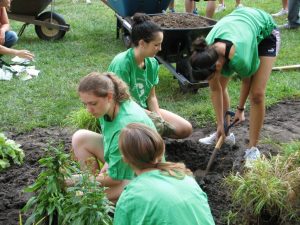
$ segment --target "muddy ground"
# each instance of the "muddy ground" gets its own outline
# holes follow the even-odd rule
[[[67,151],[70,147],[70,140],[72,131],[66,129],[54,128],[46,129],[38,128],[29,133],[21,133],[7,132],[6,135],[10,138],[21,144],[26,155],[25,162],[22,166],[13,166],[0,173],[0,225],[14,225],[18,224],[19,211],[25,204],[30,195],[22,193],[23,188],[33,183],[39,172],[38,161],[43,155],[43,148],[46,148],[49,142],[56,144],[63,143]],[[241,125],[234,127],[231,131],[235,133],[237,141],[236,146],[223,145],[215,160],[210,172],[204,180],[196,177],[199,184],[208,195],[209,201],[216,224],[222,225],[221,219],[222,215],[228,208],[230,201],[227,195],[226,187],[221,187],[222,178],[233,169],[240,170],[242,166],[241,160],[248,141],[248,122],[247,120]],[[270,138],[276,142],[288,142],[297,139],[299,140],[300,134],[300,101],[292,101],[288,100],[272,107],[267,110],[266,117],[261,139]],[[198,143],[198,139],[207,135],[214,131],[214,126],[213,125],[200,129],[195,129],[194,133],[189,138],[181,140],[166,140],[167,148],[167,159],[174,161],[183,161],[191,170],[204,169],[213,150],[213,146],[209,147]],[[260,144],[259,147],[262,153],[267,154],[276,154],[278,150],[269,144]]]

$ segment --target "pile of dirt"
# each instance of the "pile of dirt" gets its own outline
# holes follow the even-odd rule
[[[72,131],[64,129],[56,128],[45,129],[39,128],[27,133],[18,133],[10,132],[6,134],[9,138],[14,140],[20,144],[26,155],[24,164],[21,166],[14,165],[0,173],[0,224],[10,225],[14,225],[18,224],[18,218],[20,209],[25,205],[30,196],[22,191],[24,188],[33,183],[40,171],[38,161],[44,154],[44,150],[49,144],[54,145],[63,144],[66,151],[70,150]],[[214,218],[217,225],[227,224],[221,221],[222,217],[230,205],[230,200],[228,196],[226,187],[222,185],[223,177],[233,170],[238,170],[242,169],[242,160],[245,148],[248,142],[248,120],[241,125],[234,127],[231,131],[235,133],[237,141],[236,146],[231,146],[224,144],[216,157],[210,173],[202,180],[200,177],[195,177],[201,187],[207,194]],[[300,135],[300,101],[286,101],[270,108],[267,112],[261,139],[270,138],[279,142],[288,142],[294,139],[299,139]],[[187,167],[194,171],[198,169],[205,169],[210,156],[213,150],[214,146],[207,146],[199,143],[198,139],[207,135],[214,131],[215,126],[210,126],[200,129],[196,129],[189,138],[181,140],[166,140],[166,150],[167,160],[187,163]],[[271,144],[259,144],[260,149],[263,154],[276,154],[277,150]],[[269,225],[278,225],[273,223]]]
[[[155,23],[160,25],[163,28],[174,28],[172,29],[181,28],[194,28],[207,27],[211,25],[207,19],[193,14],[187,13],[168,13],[166,14],[161,14],[153,16],[151,16],[151,20]]]

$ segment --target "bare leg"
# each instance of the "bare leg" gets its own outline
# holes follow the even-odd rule
[[[282,0],[282,5],[283,9],[287,10],[288,8],[288,0]]]
[[[260,66],[257,72],[253,76],[251,81],[250,94],[250,139],[249,146],[251,147],[257,145],[259,139],[260,131],[262,127],[264,119],[265,113],[265,93],[267,82],[271,73],[273,64],[277,57],[260,57]]]
[[[195,7],[195,2],[191,0],[185,0],[185,11],[188,13],[192,13]]]
[[[99,166],[96,160],[99,160],[104,163],[104,157],[103,140],[102,135],[88,130],[79,130],[74,133],[72,140],[72,145],[76,159],[80,162],[82,169],[90,169],[96,177],[96,180],[103,186],[108,187],[105,191],[109,200],[115,202],[117,201],[124,188],[129,182],[128,180],[115,180],[111,178],[108,174],[104,173],[99,174]]]
[[[192,125],[186,120],[178,115],[175,114],[169,111],[162,109],[160,109],[160,113],[161,113],[163,119],[174,126],[175,128],[175,135],[171,137],[174,138],[185,138],[191,135],[192,131]]]
[[[91,170],[92,173],[96,174],[99,170],[99,166],[97,160],[99,160],[104,163],[104,153],[102,136],[100,134],[87,130],[83,130],[83,129],[75,132],[72,137],[72,145],[74,153],[76,158],[80,164],[82,169],[87,169]]]
[[[236,0],[236,6],[235,4],[236,7],[240,5],[241,4],[241,0]]]
[[[214,14],[216,6],[215,1],[207,1],[206,13],[206,17],[212,18]]]
[[[175,5],[175,0],[172,0],[169,5],[169,7],[168,5],[169,9],[174,9]]]

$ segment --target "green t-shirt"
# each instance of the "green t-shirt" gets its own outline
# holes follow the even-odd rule
[[[153,123],[142,108],[132,100],[128,100],[120,104],[119,112],[113,120],[114,121],[108,121],[104,119],[104,117],[99,118],[103,136],[104,150],[104,160],[109,164],[108,173],[111,178],[116,180],[131,179],[134,177],[134,171],[130,168],[128,164],[123,161],[120,152],[118,145],[119,137],[121,131],[124,127],[130,123],[135,122],[139,122],[149,126],[155,130],[155,127]]]
[[[129,87],[130,94],[137,103],[144,108],[148,108],[147,105],[147,100],[149,96],[151,90],[154,86],[158,84],[159,80],[158,73],[159,67],[158,63],[156,59],[151,57],[145,58],[145,69],[139,68],[136,62],[133,48],[131,48],[126,51],[118,54],[113,60],[109,66],[108,71],[114,73],[124,81],[126,82]]]
[[[141,174],[134,179],[126,186],[117,203],[114,218],[114,225],[213,225],[215,224],[209,207],[206,194],[201,189],[194,179],[194,178],[187,176],[182,180],[162,174],[159,170],[153,170]]]
[[[206,40],[209,45],[214,43],[216,38],[231,41],[235,47],[235,53],[233,57],[223,68],[221,74],[228,77],[235,72],[239,74],[243,78],[252,76],[258,69],[260,64],[260,61],[258,53],[258,44],[265,38],[270,35],[272,31],[276,26],[270,14],[258,9],[244,7],[240,7],[232,12],[232,13],[224,17],[215,25],[206,38]]]

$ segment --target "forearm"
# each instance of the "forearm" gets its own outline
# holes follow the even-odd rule
[[[249,78],[245,78],[247,79],[243,79],[242,82],[240,90],[240,96],[238,106],[240,108],[244,108],[246,100],[247,100],[249,94],[251,82],[251,79]]]
[[[211,98],[214,109],[217,122],[218,127],[219,126],[222,125],[222,127],[224,122],[223,119],[223,101],[222,88],[220,83],[216,80],[212,80],[208,82],[210,83],[209,84],[211,92]]]
[[[123,181],[119,180],[115,180],[110,177],[107,173],[101,173],[96,177],[96,181],[100,183],[102,185],[100,186],[111,187],[119,184]]]
[[[147,105],[148,105],[148,109],[152,112],[154,112],[158,114],[159,115],[160,115],[158,102],[157,99],[158,98],[156,98],[150,97],[152,98],[148,98]]]
[[[147,100],[147,105],[149,110],[156,113],[160,116],[161,116],[160,113],[158,101],[155,93],[155,88],[153,87]]]
[[[16,55],[18,54],[18,50],[13,49],[5,47],[5,46],[0,45],[0,54],[5,55]]]
[[[217,122],[217,125],[220,126],[224,123],[223,116],[223,101],[222,92],[220,91],[211,91],[211,98],[214,109]]]

